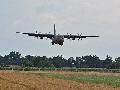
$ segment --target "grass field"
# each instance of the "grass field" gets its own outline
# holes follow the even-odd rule
[[[4,71],[0,71],[0,90],[120,90],[120,73],[107,73],[89,72],[61,72],[63,71],[57,72],[48,72],[44,71],[31,72],[33,71],[26,72]]]
[[[57,78],[67,80],[71,80],[76,81],[82,83],[100,84],[114,87],[117,88],[115,87],[120,87],[120,74],[116,73],[117,74],[113,73],[106,73],[92,72],[71,72],[73,73],[69,72],[65,72],[61,73],[57,73],[51,74],[52,73],[48,74],[48,77]]]

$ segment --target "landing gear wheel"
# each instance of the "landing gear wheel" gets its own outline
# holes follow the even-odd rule
[[[64,43],[60,43],[58,44],[62,46],[63,44]]]
[[[60,45],[63,46],[63,44]]]
[[[52,45],[54,45],[54,42],[52,42]]]

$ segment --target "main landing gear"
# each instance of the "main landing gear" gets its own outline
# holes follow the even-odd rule
[[[54,45],[54,42],[52,42],[52,45]]]
[[[58,43],[50,42],[53,44],[51,45],[58,44],[62,46],[64,44],[62,43]]]

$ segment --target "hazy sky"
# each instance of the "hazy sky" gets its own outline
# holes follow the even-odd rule
[[[9,54],[10,51],[19,51],[22,55],[26,55],[31,54],[29,55],[52,56],[62,55],[65,57],[69,57],[73,56],[73,57],[85,55],[90,55],[90,54],[99,56],[101,58],[105,58],[107,54],[113,57],[117,57],[120,56],[120,24],[120,0],[0,0],[0,42],[1,40],[0,47],[0,54],[2,55]],[[61,34],[72,33],[72,34],[83,33],[83,35],[100,35],[100,38],[90,38],[84,39],[81,41],[76,40],[76,41],[65,40],[64,46],[55,45],[53,46],[51,45],[51,41],[49,40],[44,39],[44,40],[37,39],[33,37],[29,37],[25,35],[20,35],[15,33],[16,31],[25,32],[35,32],[36,30],[43,33],[47,33],[49,32],[53,33],[53,26],[54,22],[56,25],[57,33]]]

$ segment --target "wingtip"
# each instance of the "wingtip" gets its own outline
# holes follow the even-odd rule
[[[19,33],[21,32],[17,32],[15,33]]]
[[[21,32],[16,32],[16,33],[20,34],[24,34]]]

